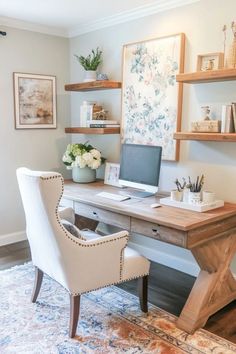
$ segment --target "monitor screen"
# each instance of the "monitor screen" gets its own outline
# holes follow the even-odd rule
[[[160,171],[161,161],[162,147],[158,146],[143,145],[129,144],[122,144],[121,154],[120,173],[119,179],[121,180],[121,184],[124,185],[132,186],[132,183],[156,187],[158,188]],[[125,181],[130,182],[126,184]],[[145,187],[142,189],[146,189]]]

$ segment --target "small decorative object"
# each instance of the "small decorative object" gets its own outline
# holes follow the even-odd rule
[[[72,169],[72,178],[74,182],[83,183],[87,183],[95,181],[96,177],[96,170],[101,164],[105,162],[105,158],[101,157],[101,153],[91,145],[87,143],[83,144],[69,144],[63,156],[62,161],[66,165],[68,169]]]
[[[100,81],[109,80],[108,75],[107,74],[99,73],[97,75],[97,80]]]
[[[209,121],[210,119],[209,115],[210,113],[210,107],[208,106],[203,106],[201,107],[202,113],[202,119],[206,121]]]
[[[200,55],[198,55],[197,60],[197,71],[208,71],[215,70],[223,68],[224,64],[224,53],[219,53],[211,53]]]
[[[230,68],[236,68],[236,22],[233,21],[231,24],[231,27],[233,35],[233,41],[229,49],[227,60],[227,67]]]
[[[191,123],[191,131],[194,132],[220,132],[221,130],[221,121],[219,120],[211,120],[210,117],[210,107],[208,106],[202,106],[201,109],[202,113],[202,117],[203,121],[196,121]]]
[[[14,83],[15,112],[15,129],[29,129],[52,128],[56,128],[56,77],[54,76],[20,73],[13,73]]]
[[[168,36],[134,43],[125,45],[123,51],[123,74],[122,107],[122,143],[127,143],[149,145],[158,145],[162,146],[162,156],[163,160],[177,161],[179,157],[179,143],[173,139],[173,134],[180,129],[182,98],[182,84],[178,84],[175,79],[176,74],[183,72],[184,68],[183,64],[185,34],[176,34]]]
[[[108,163],[107,161],[105,168],[105,172],[104,183],[107,184],[112,185],[117,187],[121,187],[120,183],[119,185],[119,180],[120,164],[114,163]]]
[[[93,113],[93,120],[105,120],[107,119],[108,111],[107,111],[103,109],[99,111]]]
[[[195,204],[196,203],[200,203],[201,201],[201,192],[204,182],[204,176],[203,174],[199,180],[199,176],[197,176],[196,182],[192,182],[189,176],[189,186],[190,190],[189,195],[189,203]]]
[[[91,54],[90,54],[86,57],[82,56],[74,55],[79,62],[85,70],[85,79],[82,81],[87,82],[96,81],[96,71],[99,65],[101,64],[102,60],[102,51],[97,48],[95,52],[95,50],[92,50]]]

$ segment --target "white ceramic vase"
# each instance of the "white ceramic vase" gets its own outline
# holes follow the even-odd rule
[[[86,70],[85,73],[85,77],[83,81],[84,82],[89,82],[96,81],[96,74],[97,74],[95,70]]]
[[[79,167],[73,167],[72,170],[72,178],[74,182],[79,183],[87,183],[94,182],[96,179],[96,170],[88,167],[81,168]]]

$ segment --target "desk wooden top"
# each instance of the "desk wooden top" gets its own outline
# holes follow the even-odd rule
[[[67,180],[65,183],[63,196],[68,199],[112,211],[118,213],[144,220],[165,226],[185,231],[193,230],[202,226],[211,224],[219,221],[225,223],[226,219],[235,216],[236,221],[236,204],[226,203],[224,207],[219,208],[202,213],[166,206],[162,206],[155,209],[150,207],[151,203],[158,202],[160,197],[151,197],[140,199],[136,199],[132,198],[128,200],[120,202],[97,196],[97,193],[104,191],[117,194],[122,190],[112,186],[102,184],[104,183],[100,181],[87,184],[79,184]]]

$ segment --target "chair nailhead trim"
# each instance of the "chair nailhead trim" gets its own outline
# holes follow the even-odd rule
[[[71,293],[72,296],[76,296],[81,295],[94,291],[101,289],[105,287],[107,287],[125,282],[136,279],[141,278],[145,276],[149,276],[149,273],[141,275],[134,277],[133,277],[119,281],[118,282],[110,283],[106,285],[86,291],[79,293]]]

